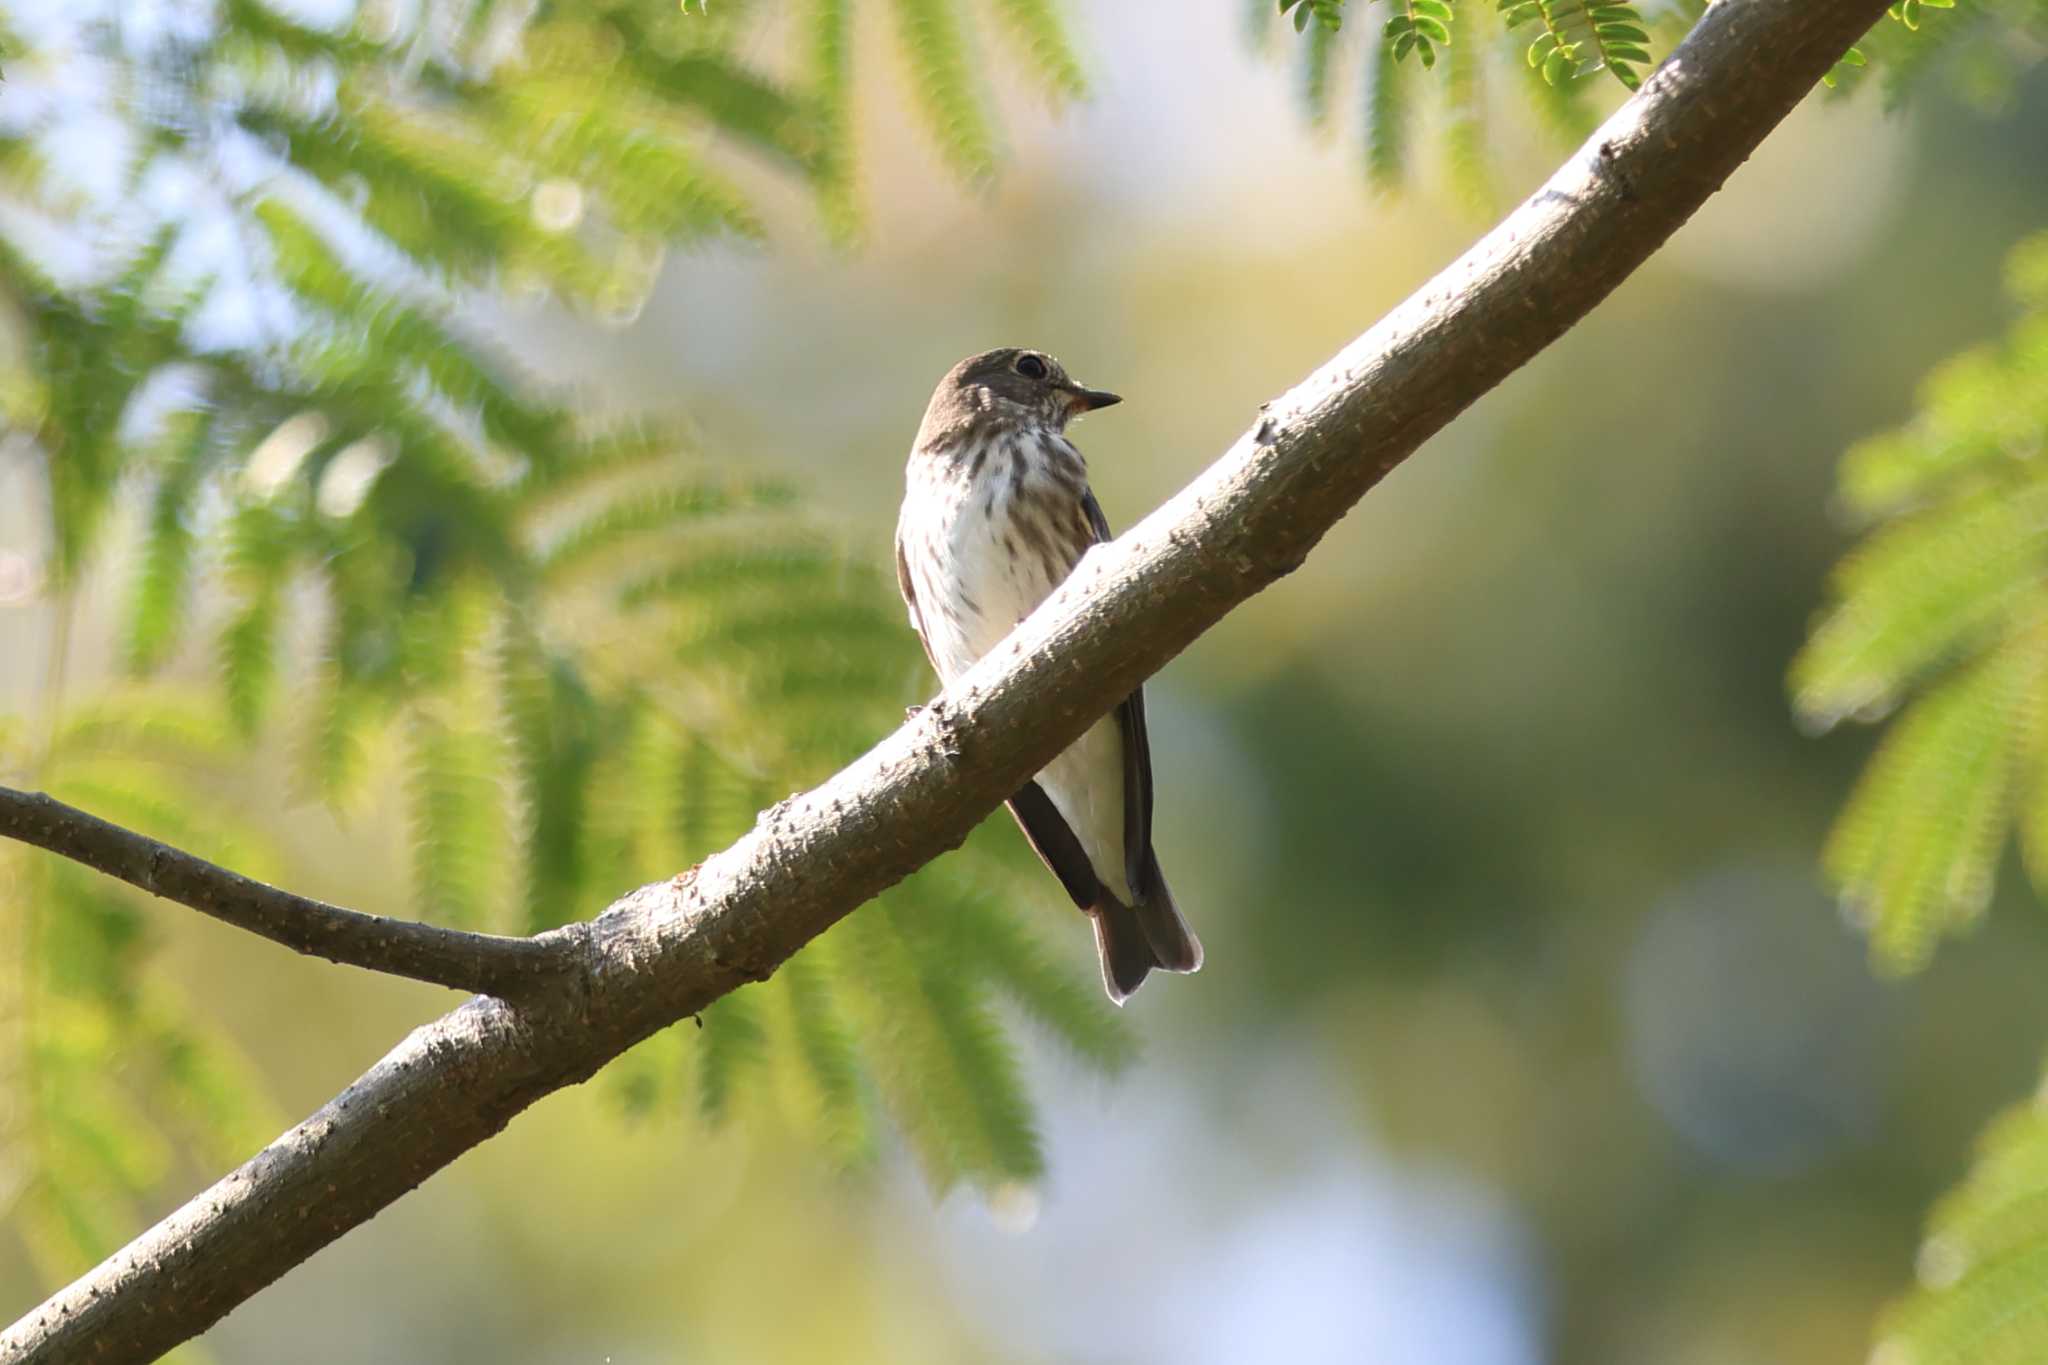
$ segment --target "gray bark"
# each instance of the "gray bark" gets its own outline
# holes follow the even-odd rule
[[[264,884],[143,835],[121,828],[43,794],[0,787],[0,834],[55,853],[304,954],[454,988],[508,997],[573,967],[565,947],[547,935],[525,938],[479,934],[348,910]]]

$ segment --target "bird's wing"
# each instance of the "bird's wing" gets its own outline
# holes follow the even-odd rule
[[[1149,884],[1158,877],[1151,853],[1153,799],[1153,777],[1143,693],[1139,687],[1117,706],[1115,713],[1124,739],[1124,807],[1126,878],[1134,894],[1141,899],[1147,898]],[[1109,542],[1113,537],[1105,516],[1091,489],[1083,488],[1082,507],[1097,544]]]
[[[1060,881],[1078,907],[1095,912],[1106,895],[1097,871],[1075,833],[1039,784],[1033,780],[1007,802],[1010,810],[1035,852]],[[1149,867],[1152,780],[1142,692],[1135,692],[1115,709],[1124,740],[1125,830],[1126,877],[1135,893],[1151,879],[1141,879],[1141,869]],[[1112,536],[1102,511],[1092,492],[1083,488],[1082,509],[1095,543],[1107,542]]]
[[[937,672],[937,665],[925,633],[899,528],[895,541],[895,559],[898,586],[906,606],[910,623],[919,640],[934,671]]]
[[[1076,835],[1046,793],[1035,780],[1028,782],[1006,804],[1034,851],[1059,880],[1078,908],[1092,911],[1105,894],[1092,863]]]

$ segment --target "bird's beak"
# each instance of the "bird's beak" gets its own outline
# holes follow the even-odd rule
[[[1074,412],[1092,411],[1122,402],[1120,395],[1108,391],[1074,388],[1069,391],[1070,395],[1069,402]]]

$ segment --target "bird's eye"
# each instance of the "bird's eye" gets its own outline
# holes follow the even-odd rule
[[[1014,367],[1020,374],[1035,380],[1044,380],[1049,372],[1046,362],[1042,357],[1031,353],[1025,353],[1016,359]]]

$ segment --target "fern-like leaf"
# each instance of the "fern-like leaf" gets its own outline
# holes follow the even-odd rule
[[[1869,929],[1874,959],[1887,970],[1908,971],[1925,964],[1941,934],[1965,929],[1982,913],[1991,895],[1996,859],[2011,818],[2019,757],[2031,744],[2031,697],[2048,684],[2042,641],[2008,648],[1965,670],[1915,702],[1887,737],[1844,809],[1824,852],[1823,865],[1852,916]]]
[[[2044,1094],[1998,1118],[1982,1135],[1968,1180],[1935,1207],[1918,1259],[1918,1287],[1882,1318],[1872,1359],[1878,1365],[1974,1365],[1978,1362],[2032,1361],[2048,1356],[2048,1315],[2042,1312],[2041,1285],[2048,1280],[2048,1100]]]
[[[914,92],[942,155],[957,173],[970,180],[983,180],[993,172],[996,156],[994,139],[974,73],[975,67],[957,0],[894,0],[900,43]]]
[[[1405,179],[1407,150],[1406,108],[1401,67],[1391,43],[1382,42],[1378,49],[1366,92],[1364,145],[1368,180],[1374,187],[1384,191],[1397,188]]]
[[[926,927],[943,943],[945,952],[965,970],[975,971],[1079,1059],[1107,1075],[1117,1075],[1137,1057],[1137,1044],[1121,1015],[1103,1009],[1099,989],[1090,976],[1057,959],[1028,921],[1036,907],[1003,905],[978,887],[1004,884],[996,869],[976,858],[977,886],[949,874],[943,866],[932,874],[944,889],[945,907],[934,912]],[[1064,905],[1053,908],[1065,927],[1079,927]],[[1012,837],[1005,820],[997,820],[997,834]]]
[[[985,991],[944,952],[944,936],[931,934],[921,916],[946,913],[950,906],[916,906],[909,897],[898,896],[883,902],[886,912],[916,962],[922,996],[945,1052],[928,1060],[927,1078],[946,1074],[973,1108],[954,1131],[965,1173],[987,1187],[1016,1182],[1033,1182],[1043,1175],[1044,1159],[1035,1121],[1012,1044],[994,1014]]]
[[[1283,15],[1291,13],[1294,26],[1298,32],[1307,30],[1312,23],[1321,28],[1334,31],[1341,27],[1345,0],[1278,0],[1278,10]]]
[[[540,571],[555,585],[605,569],[607,557],[629,548],[634,541],[651,533],[675,534],[688,526],[748,507],[769,507],[787,503],[790,495],[786,486],[769,482],[691,480],[635,491],[631,496],[606,503],[589,516],[560,533],[540,557]]]
[[[697,1057],[697,1092],[700,1111],[705,1119],[716,1124],[731,1115],[737,1087],[764,1058],[766,1035],[759,1014],[758,988],[742,988],[713,1001],[700,1015],[701,1034]]]
[[[416,708],[408,724],[408,765],[405,788],[414,845],[414,887],[420,918],[465,927],[484,923],[504,845],[501,827],[502,795],[497,785],[498,755],[490,733],[455,723],[424,708]]]
[[[1338,45],[1338,29],[1320,24],[1310,29],[1302,48],[1301,98],[1309,121],[1318,127],[1327,123],[1330,110],[1333,67]]]
[[[182,630],[195,545],[194,500],[215,449],[219,412],[204,406],[176,419],[184,429],[170,444],[170,454],[158,469],[140,560],[129,603],[126,651],[130,671],[146,672],[158,666]]]
[[[1481,5],[1467,2],[1456,7],[1451,20],[1452,41],[1445,52],[1447,109],[1444,133],[1446,158],[1452,185],[1468,205],[1477,212],[1489,215],[1495,207],[1496,195],[1488,169],[1487,152],[1488,129],[1483,75],[1486,56],[1479,27],[1484,10]]]
[[[983,1073],[964,1061],[988,1026],[973,1002],[961,998],[961,983],[943,978],[943,965],[920,955],[888,907],[901,896],[895,893],[847,920],[829,937],[836,978],[856,984],[847,1007],[873,1069],[878,1090],[933,1187],[943,1191],[963,1180],[990,1186],[1008,1175],[1003,1153],[1035,1149],[1035,1140],[1027,1133],[991,1134],[988,1116],[1004,1108],[1003,1101],[988,1103],[980,1092],[984,1084],[1015,1085],[1007,1058],[998,1062],[1005,1070]],[[956,1030],[970,1027],[978,1040],[962,1041]]]
[[[522,624],[507,628],[499,657],[499,682],[518,782],[523,827],[517,843],[525,862],[523,894],[525,928],[534,933],[574,917],[585,889],[590,779],[598,744],[594,707],[571,670],[549,658],[537,638]]]
[[[2012,492],[1989,488],[1887,528],[1858,547],[1836,571],[1832,587],[1837,603],[1816,629],[1792,667],[1794,702],[1807,722],[1822,729],[1849,715],[1880,714],[1932,669],[2041,612],[2037,578],[2048,561],[2048,484],[2037,484]]]
[[[853,1035],[834,1000],[830,980],[817,955],[806,950],[787,962],[773,977],[789,1015],[798,1055],[815,1097],[818,1127],[826,1148],[848,1166],[866,1161],[874,1152],[874,1133],[867,1100],[867,1080]]]
[[[280,280],[350,333],[353,345],[380,364],[398,360],[417,369],[450,402],[477,413],[485,435],[515,448],[549,450],[567,434],[567,415],[515,398],[503,373],[442,318],[393,291],[376,287],[345,266],[335,249],[303,216],[275,197],[260,204],[256,216],[266,230]]]
[[[168,981],[153,979],[146,983],[138,1002],[135,1035],[145,1053],[140,1060],[146,1072],[146,1094],[151,1103],[175,1120],[185,1140],[219,1164],[228,1164],[257,1149],[279,1130],[283,1119],[263,1098],[263,1084],[252,1061],[226,1036],[200,1019],[182,992]]]
[[[1909,426],[1858,443],[1843,460],[1840,492],[1848,509],[1864,518],[1893,514],[1952,492],[1961,480],[2021,473],[2048,444],[2048,309],[2035,302],[2036,312],[2021,320],[2001,343],[1972,349],[1940,365],[1921,387],[1918,412]]]
[[[1383,31],[1382,40],[1396,62],[1405,61],[1412,53],[1426,69],[1435,65],[1439,49],[1451,46],[1454,16],[1452,6],[1444,0],[1395,0],[1396,15],[1389,19]]]
[[[1632,92],[1641,84],[1637,67],[1651,62],[1646,45],[1649,39],[1642,17],[1633,5],[1615,0],[1498,0],[1498,9],[1510,29],[1533,22],[1540,31],[1525,53],[1528,65],[1549,85],[1557,86],[1590,71],[1604,68]]]
[[[277,641],[280,612],[278,592],[258,587],[241,603],[219,638],[220,672],[228,711],[245,737],[253,739],[261,727],[275,690]]]
[[[807,16],[805,61],[820,113],[822,150],[820,170],[821,209],[828,229],[840,242],[849,242],[857,236],[862,219],[855,187],[857,160],[854,146],[851,65],[851,0],[811,0]]]
[[[689,444],[684,433],[671,425],[645,421],[616,424],[598,434],[536,449],[514,492],[518,514],[530,530],[578,505],[581,500],[604,494],[617,479],[661,474],[665,467],[674,467]]]
[[[1066,26],[1050,0],[990,0],[1017,48],[1021,50],[1046,92],[1059,102],[1085,95],[1088,84],[1079,59],[1067,35]]]
[[[1874,953],[1888,967],[1907,970],[1925,961],[1941,933],[1973,923],[1990,897],[1996,862],[2008,829],[2017,826],[2030,876],[2048,888],[2048,598],[2041,584],[2048,572],[2048,486],[2029,457],[2048,429],[2048,318],[2038,309],[2020,321],[2006,344],[1977,350],[1942,368],[1922,392],[1924,410],[1907,428],[1857,446],[1843,462],[1844,498],[1855,510],[1884,519],[1837,570],[1832,605],[1792,668],[1791,687],[1802,718],[1818,726],[1907,704],[1858,784],[1828,842],[1824,866],[1850,908],[1871,930]]]
[[[120,761],[140,760],[156,764],[193,767],[220,761],[228,749],[229,737],[218,718],[187,699],[149,691],[123,689],[86,700],[67,708],[51,739],[50,759],[60,764],[105,759]]]

